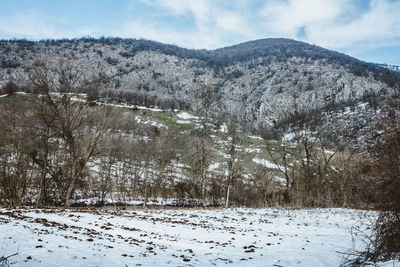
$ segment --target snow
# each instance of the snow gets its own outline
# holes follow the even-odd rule
[[[5,94],[4,95],[0,95],[0,98],[7,97],[9,95]]]
[[[159,108],[152,108],[144,106],[138,106],[130,105],[127,107],[131,108],[135,108],[141,110],[149,110],[155,112],[162,112],[163,110]]]
[[[372,212],[343,209],[311,209],[297,210],[268,208],[263,209],[167,209],[118,211],[114,209],[100,209],[96,210],[82,209],[71,210],[55,209],[0,209],[0,256],[6,256],[18,252],[17,256],[10,258],[10,264],[21,266],[65,266],[68,262],[68,266],[134,266],[138,264],[142,266],[219,266],[227,264],[231,266],[296,266],[338,266],[344,256],[340,253],[352,248],[351,228],[365,215],[375,218],[376,214]],[[363,229],[363,224],[358,225]]]
[[[294,133],[288,133],[284,134],[284,135],[282,139],[283,142],[289,142],[295,138],[296,136],[296,134]]]
[[[28,95],[30,94],[25,92],[19,91],[21,92],[17,92],[14,94],[23,95]]]
[[[196,116],[194,116],[186,112],[181,112],[177,114],[177,117],[184,120],[196,119],[200,119]]]
[[[191,121],[185,120],[177,120],[176,122],[179,124],[191,124]]]
[[[225,153],[220,150],[218,150],[217,153],[222,156],[226,159],[229,159],[230,157],[230,155]]]
[[[280,183],[285,186],[286,186],[286,179],[282,177],[278,176],[274,176],[274,178],[273,176],[274,180]]]
[[[135,116],[135,121],[138,123],[149,125],[160,128],[167,128],[169,127],[165,125],[156,121],[145,119],[139,116]]]
[[[99,105],[103,105],[115,107],[124,108],[139,110],[147,110],[155,112],[162,112],[163,110],[159,108],[154,108],[143,106],[127,104],[123,104],[107,103],[102,102],[98,101],[94,102]],[[174,110],[175,113],[178,110]]]
[[[192,124],[194,119],[197,122],[198,122],[200,118],[196,116],[194,116],[186,112],[180,112],[178,113],[177,114],[178,120],[176,122],[179,124]],[[197,123],[196,123],[194,124],[195,128],[202,128],[203,126]]]
[[[253,158],[253,160],[252,161],[258,164],[260,164],[268,168],[275,169],[283,169],[283,167],[275,164],[265,159],[257,158]]]
[[[212,171],[217,169],[223,164],[219,163],[213,163],[209,165],[208,170],[208,171]]]
[[[351,110],[351,107],[345,107],[345,111],[341,114],[343,115],[350,114]]]
[[[247,153],[262,153],[262,150],[258,148],[246,148],[243,150]]]
[[[221,133],[228,133],[228,128],[226,124],[224,122],[222,125],[221,123],[220,129],[219,129]]]
[[[367,108],[365,107],[370,103],[366,102],[363,102],[365,103],[359,103],[358,106],[359,107],[363,109]]]
[[[263,138],[259,136],[255,136],[249,135],[248,137],[252,139],[263,140],[265,140]]]

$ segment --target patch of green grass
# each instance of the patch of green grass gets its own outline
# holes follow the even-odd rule
[[[137,114],[142,118],[151,120],[156,121],[168,127],[168,130],[175,132],[180,132],[191,129],[195,126],[192,124],[181,124],[177,123],[177,121],[176,114],[172,112],[165,112],[145,111],[141,111],[141,112]]]

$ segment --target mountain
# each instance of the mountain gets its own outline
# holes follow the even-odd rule
[[[20,79],[23,67],[28,61],[43,57],[73,57],[79,62],[101,66],[102,71],[101,75],[107,78],[112,89],[111,95],[116,101],[129,102],[134,104],[189,109],[199,106],[199,89],[211,88],[218,104],[212,108],[211,114],[227,113],[236,117],[244,126],[256,132],[278,136],[295,131],[302,121],[308,130],[321,133],[330,140],[353,141],[355,147],[362,145],[381,116],[385,115],[384,98],[399,96],[400,73],[377,64],[367,63],[343,54],[305,43],[288,39],[261,39],[214,50],[192,50],[153,41],[115,38],[102,38],[98,39],[84,38],[69,40],[49,40],[34,42],[23,40],[0,41],[0,76],[2,86],[9,81],[16,81],[20,86],[24,86]]]

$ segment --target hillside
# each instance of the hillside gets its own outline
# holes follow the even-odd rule
[[[400,74],[382,66],[366,63],[340,53],[289,39],[263,39],[214,50],[192,50],[151,41],[114,38],[86,39],[71,40],[49,40],[37,42],[18,40],[0,42],[0,76],[2,85],[9,81],[16,81],[22,87],[21,79],[23,66],[31,60],[43,57],[72,57],[82,62],[101,66],[102,75],[108,79],[114,100],[140,105],[192,109],[199,106],[198,91],[205,87],[212,87],[218,103],[210,112],[215,115],[225,113],[235,116],[242,125],[257,133],[281,136],[294,130],[293,122],[298,121],[299,114],[308,119],[305,128],[311,129],[317,126],[318,132],[324,132],[326,138],[353,142],[355,147],[364,145],[365,133],[370,133],[383,112],[382,99],[389,95],[398,97]],[[331,135],[338,129],[342,129],[340,136]]]
[[[102,152],[94,157],[89,163],[82,178],[82,187],[76,190],[73,202],[75,206],[88,205],[119,205],[123,203],[131,205],[142,205],[144,200],[143,189],[145,179],[148,187],[148,201],[150,205],[187,206],[202,205],[197,186],[201,179],[206,179],[207,195],[214,195],[207,198],[207,204],[214,206],[222,205],[223,190],[231,156],[230,148],[232,135],[227,121],[219,121],[193,115],[183,111],[165,111],[155,108],[115,104],[105,104],[99,102],[97,106],[91,107],[91,112],[96,113],[96,108],[106,106],[113,111],[110,120],[114,120],[113,127],[102,142]],[[230,195],[236,201],[255,205],[261,195],[254,188],[257,179],[265,179],[269,187],[261,190],[272,191],[276,188],[284,187],[285,181],[278,169],[283,168],[273,162],[266,149],[268,145],[279,152],[279,143],[265,140],[248,132],[237,126],[235,130],[238,139],[235,151],[236,164],[235,168],[240,171],[240,177],[236,177],[241,194],[235,189]],[[17,106],[17,114],[34,112],[36,95],[17,93],[13,96],[0,95],[0,113],[13,105]],[[21,153],[26,153],[29,159],[32,149],[40,149],[29,140]],[[24,180],[27,186],[35,184],[34,174],[36,170],[32,161],[31,177]],[[22,200],[32,204],[33,195],[29,194]],[[51,154],[53,163],[64,152]],[[267,177],[261,177],[266,169],[271,174]],[[8,152],[4,151],[0,157],[6,156]],[[200,177],[199,172],[204,172],[205,177]],[[15,171],[10,169],[10,175]],[[269,201],[281,201],[275,199]],[[211,177],[217,178],[212,181]],[[156,149],[152,148],[153,143]]]
[[[269,56],[244,58],[228,56],[240,52],[228,52],[226,65],[210,67],[206,60],[184,57],[193,53],[199,55],[223,51],[194,51],[165,46],[187,54],[177,56],[164,54],[147,49],[132,55],[119,55],[128,49],[127,40],[109,39],[117,44],[105,45],[103,40],[84,40],[30,43],[17,42],[7,55],[15,55],[15,63],[6,63],[8,79],[0,99],[0,151],[2,179],[0,183],[0,194],[3,205],[10,206],[33,204],[60,205],[124,205],[233,206],[263,207],[281,205],[299,207],[363,207],[376,203],[370,191],[376,179],[393,167],[382,168],[380,164],[392,164],[393,161],[380,161],[379,154],[391,158],[399,153],[391,143],[397,137],[398,113],[384,102],[385,95],[396,97],[397,87],[389,87],[387,77],[397,79],[397,74],[366,64],[370,76],[357,76],[339,64],[358,61],[330,51],[336,58],[335,64],[319,59],[286,58],[273,56],[269,64],[243,65],[263,60]],[[287,86],[280,92],[273,92],[264,84],[290,84],[295,76],[305,84],[324,84],[328,86],[307,90]],[[247,51],[259,51],[257,43],[291,43],[285,39],[249,42],[253,47]],[[335,91],[331,86],[338,86],[333,75],[339,75],[344,85]],[[17,53],[26,57],[24,65],[18,65]],[[368,149],[368,153],[360,154],[353,148]],[[332,98],[317,101],[326,92]],[[246,52],[244,48],[232,47],[228,49]],[[134,71],[120,72],[129,65]],[[27,48],[17,50],[19,44],[25,44]],[[324,50],[310,46],[310,51]],[[180,88],[173,85],[187,83]],[[362,144],[373,140],[367,147]],[[234,86],[241,81],[244,85]],[[253,84],[261,79],[263,83]],[[166,81],[170,79],[172,88]],[[304,99],[309,93],[310,99]]]
[[[140,106],[97,102],[96,106],[87,104],[84,95],[52,94],[55,105],[61,105],[65,99],[70,98],[69,111],[62,114],[75,114],[72,121],[67,115],[66,120],[74,128],[72,132],[63,134],[69,126],[62,119],[48,120],[40,116],[48,116],[48,108],[40,108],[44,96],[18,92],[13,96],[1,95],[0,100],[0,126],[1,144],[0,158],[4,164],[0,168],[3,175],[0,185],[0,196],[4,205],[33,205],[40,201],[47,204],[60,205],[66,202],[63,196],[66,192],[74,162],[84,162],[71,197],[70,204],[76,206],[101,205],[223,206],[228,198],[232,205],[258,207],[282,205],[317,206],[334,206],[363,205],[362,194],[353,194],[354,186],[358,187],[357,179],[345,172],[358,164],[358,156],[338,149],[332,150],[317,145],[317,141],[306,133],[297,133],[293,142],[279,142],[262,138],[247,131],[229,118],[215,119],[195,115],[184,111],[159,109]],[[92,144],[94,153],[85,162],[83,157]],[[96,138],[97,130],[101,131],[101,138]],[[68,151],[74,151],[71,157]],[[81,114],[76,110],[84,110]]]

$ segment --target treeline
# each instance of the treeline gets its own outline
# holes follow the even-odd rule
[[[137,124],[135,112],[124,112],[118,109],[99,106],[90,106],[85,102],[74,102],[72,98],[65,96],[53,99],[58,110],[70,106],[57,115],[49,105],[53,103],[33,95],[22,96],[14,95],[1,100],[0,155],[0,204],[5,206],[36,205],[66,206],[70,204],[85,205],[83,201],[79,204],[79,199],[97,199],[92,204],[103,205],[111,202],[124,204],[136,199],[145,205],[152,200],[174,200],[175,205],[194,205],[201,206],[218,205],[260,207],[277,206],[308,207],[364,207],[376,205],[378,194],[372,190],[378,185],[382,170],[374,167],[380,161],[373,157],[344,151],[329,151],[314,139],[304,133],[299,134],[291,143],[266,142],[266,155],[274,165],[249,169],[240,147],[246,145],[235,122],[228,122],[226,159],[220,168],[211,168],[218,148],[210,136],[210,129],[200,130],[193,129],[186,133],[177,132],[161,127]]]
[[[42,94],[25,96],[13,95],[1,99],[0,142],[0,205],[12,207],[23,205],[31,205],[70,206],[82,199],[93,198],[98,206],[110,202],[123,204],[133,200],[139,200],[145,207],[150,199],[174,199],[176,205],[221,205],[225,203],[228,187],[230,191],[229,198],[233,205],[243,205],[256,206],[261,198],[268,199],[273,196],[265,196],[266,187],[257,187],[265,178],[263,173],[269,171],[261,168],[250,181],[233,166],[231,160],[229,176],[223,171],[214,171],[209,169],[214,151],[212,140],[202,131],[194,130],[190,133],[173,132],[161,127],[141,125],[136,124],[134,112],[123,112],[118,109],[99,105],[91,106],[87,102],[73,101],[77,94],[56,96]],[[269,191],[279,184],[269,177]]]
[[[154,93],[150,93],[144,92],[138,90],[118,89],[112,90],[101,90],[98,94],[93,100],[108,101],[119,103],[124,103],[132,105],[141,106],[152,107],[159,108],[163,110],[176,110],[174,109],[183,110],[190,110],[190,104],[182,100],[178,100],[174,98],[170,97],[160,97]]]

